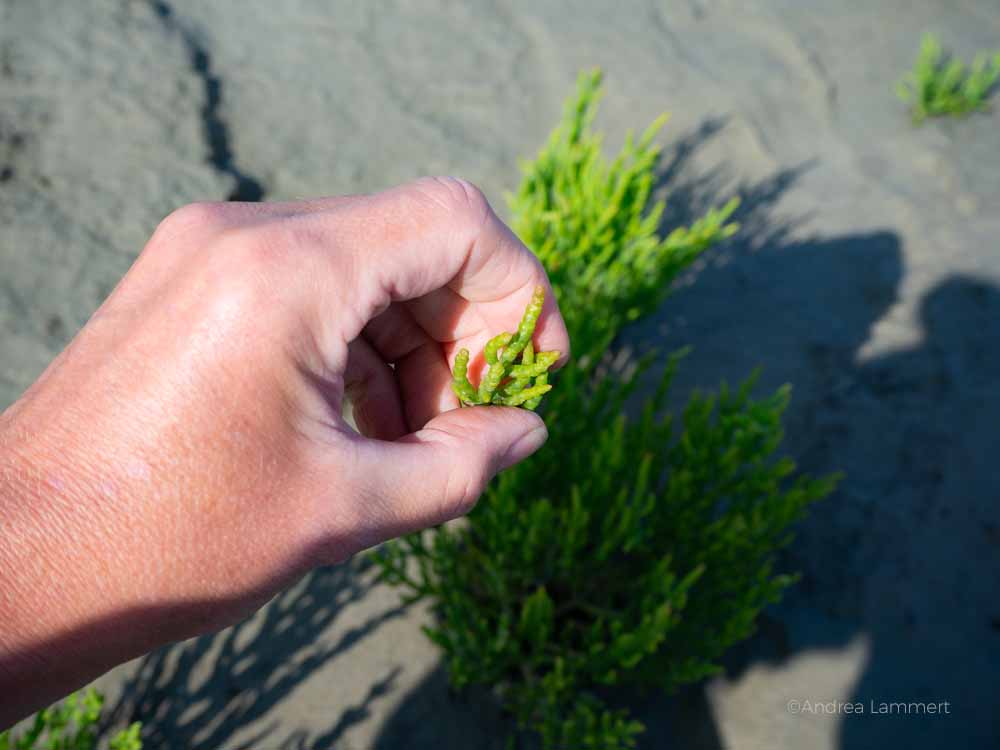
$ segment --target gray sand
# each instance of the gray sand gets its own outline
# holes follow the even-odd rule
[[[740,193],[744,232],[709,256],[657,317],[629,333],[633,342],[696,346],[678,378],[678,392],[740,378],[762,363],[762,388],[793,382],[787,448],[810,472],[844,471],[848,477],[836,495],[814,510],[784,562],[804,573],[798,589],[763,619],[760,635],[733,655],[727,674],[669,700],[647,700],[641,712],[651,727],[642,747],[749,748],[985,747],[1000,744],[1000,702],[994,689],[1000,657],[1000,481],[993,455],[1000,416],[998,333],[1000,293],[1000,111],[913,128],[892,87],[915,55],[921,32],[931,28],[957,53],[1000,47],[1000,5],[994,0],[920,0],[608,2],[374,2],[347,4],[300,0],[277,3],[0,0],[0,408],[14,400],[77,330],[124,272],[160,218],[186,201],[232,197],[277,199],[378,189],[426,173],[453,173],[480,183],[497,206],[518,180],[516,158],[533,154],[553,125],[579,69],[597,64],[606,70],[607,94],[600,120],[611,143],[669,109],[664,185],[674,223]],[[425,611],[398,611],[396,595],[353,568],[325,571],[240,629],[120,668],[98,682],[114,698],[129,685],[119,718],[137,701],[155,747],[420,748],[489,747],[500,717],[485,695],[449,696],[437,654],[419,631]],[[870,716],[868,701],[951,701],[946,717]],[[862,701],[865,715],[791,714],[787,701]]]

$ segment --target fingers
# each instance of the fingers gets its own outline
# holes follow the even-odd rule
[[[480,191],[468,183],[454,178],[427,178],[377,194],[269,204],[211,203],[192,204],[172,214],[159,228],[150,246],[175,245],[169,240],[195,231],[227,237],[228,245],[255,244],[264,258],[293,258],[289,265],[310,274],[308,283],[319,320],[337,320],[335,340],[328,342],[337,350],[357,337],[367,323],[394,302],[407,301],[414,321],[436,341],[453,342],[506,330],[516,324],[536,285],[547,289],[546,303],[535,334],[540,348],[569,353],[569,341],[542,264],[498,218]],[[304,252],[321,262],[318,268],[295,255]],[[324,326],[324,334],[334,333]]]
[[[363,529],[357,543],[368,547],[385,539],[442,523],[467,513],[472,508],[490,480],[497,472],[531,455],[544,443],[547,433],[543,422],[536,414],[520,409],[490,406],[458,409],[446,412],[430,421],[424,428],[393,443],[358,441],[352,444],[351,481],[356,484],[355,495],[367,498],[359,512],[364,516],[353,520],[351,525]],[[343,473],[342,462],[338,461],[330,471]]]
[[[401,406],[400,395],[393,370],[386,364],[363,338],[359,338],[348,345],[348,363],[345,375],[345,393],[352,405],[354,421],[363,435],[385,441],[396,440],[408,432]]]
[[[451,388],[452,376],[441,345],[436,342],[428,342],[413,351],[396,364],[399,385],[404,402],[405,417],[410,431],[420,430],[434,417],[441,413],[457,408],[459,404]]]
[[[366,323],[394,301],[415,300],[411,308],[415,319],[435,340],[456,340],[476,326],[503,330],[515,324],[537,284],[547,289],[547,302],[538,330],[543,347],[569,353],[569,340],[541,263],[498,218],[480,191],[464,181],[451,178],[429,178],[358,200],[337,202],[325,211],[317,208],[322,202],[313,202],[304,219],[314,231],[298,234],[310,238],[334,263],[333,273],[343,273],[346,266],[354,274],[356,295],[350,300],[359,330],[347,332],[352,339]]]
[[[498,218],[481,192],[467,182],[452,178],[427,178],[372,196],[369,206],[353,206],[342,212],[340,221],[363,220],[369,235],[369,253],[377,261],[372,270],[381,287],[394,300],[415,299],[447,286],[471,302],[488,302],[503,299],[531,282],[543,283],[545,275],[537,259]],[[364,220],[369,213],[381,217],[373,232],[372,222]],[[352,209],[356,209],[357,219],[351,219]]]
[[[450,387],[451,374],[445,352],[440,343],[429,336],[427,332],[417,324],[405,306],[394,304],[364,327],[363,335],[373,348],[384,360],[395,364],[395,374],[403,404],[405,420],[409,431],[415,431],[421,428],[433,417],[443,411],[456,408],[458,403]]]
[[[256,226],[265,245],[307,248],[327,257],[332,264],[330,279],[346,282],[334,287],[358,312],[357,329],[344,332],[351,341],[368,321],[394,301],[419,300],[413,307],[414,319],[439,341],[456,340],[467,335],[473,322],[500,330],[517,322],[513,305],[525,306],[537,284],[546,288],[548,300],[537,330],[544,348],[569,352],[569,342],[547,278],[539,261],[496,215],[479,189],[462,180],[444,177],[423,179],[373,195],[346,196],[282,203],[195,203],[180,209],[164,220],[150,244],[161,245],[178,236],[197,230],[212,233]],[[470,302],[475,308],[475,321],[466,314]]]

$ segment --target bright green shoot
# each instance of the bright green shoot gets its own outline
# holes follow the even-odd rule
[[[537,286],[516,332],[499,334],[491,339],[484,348],[484,358],[488,369],[483,375],[477,389],[468,379],[469,351],[463,348],[457,354],[453,371],[453,389],[463,405],[480,405],[487,404],[517,406],[533,410],[538,406],[542,397],[553,387],[548,382],[548,371],[560,357],[560,351],[534,352],[532,338],[545,300],[545,289]]]
[[[535,159],[522,165],[523,177],[519,190],[508,197],[513,228],[518,237],[535,252],[546,268],[573,344],[575,368],[589,369],[596,365],[618,333],[631,322],[658,309],[672,287],[672,281],[707,248],[733,235],[738,226],[730,220],[739,202],[734,198],[721,207],[712,209],[688,227],[676,227],[664,234],[661,225],[666,202],[653,198],[660,175],[661,148],[654,140],[667,116],[656,119],[640,136],[628,135],[624,146],[611,161],[605,157],[603,134],[592,127],[602,94],[602,73],[597,69],[580,73],[575,94],[566,103],[563,119]]]
[[[988,99],[1000,76],[1000,51],[991,57],[985,53],[979,53],[968,68],[962,60],[946,55],[939,40],[932,34],[924,34],[920,52],[913,71],[907,74],[897,87],[898,96],[910,105],[914,122],[919,123],[928,117],[947,115],[963,115],[986,108]]]

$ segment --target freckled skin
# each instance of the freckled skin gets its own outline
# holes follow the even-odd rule
[[[468,351],[537,307],[532,327],[539,344],[567,352],[566,329],[550,294],[543,310],[529,290],[551,288],[538,261],[497,218],[479,191],[460,180],[436,177],[374,195],[280,204],[194,204],[164,220],[126,276],[73,341],[0,420],[0,693],[0,728],[50,703],[110,668],[158,646],[237,622],[316,565],[333,563],[391,537],[443,522],[470,510],[491,475],[537,450],[547,436],[541,419],[527,411],[495,406],[458,410],[449,358],[464,378]],[[345,391],[351,393],[361,435],[341,416]]]

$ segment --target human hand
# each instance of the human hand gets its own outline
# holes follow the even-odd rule
[[[516,325],[537,284],[549,291],[535,338],[540,348],[569,352],[567,334],[540,263],[497,218],[479,191],[458,179],[428,179],[375,195],[268,204],[195,204],[176,211],[161,224],[129,272],[69,346],[0,421],[0,689],[28,669],[51,686],[11,710],[26,712],[118,663],[157,646],[236,622],[313,566],[336,562],[388,538],[446,521],[468,511],[495,472],[533,453],[547,436],[542,421],[530,411],[501,407],[456,408],[449,365],[460,348],[478,352],[492,335]],[[344,393],[350,394],[361,436],[340,417]]]

